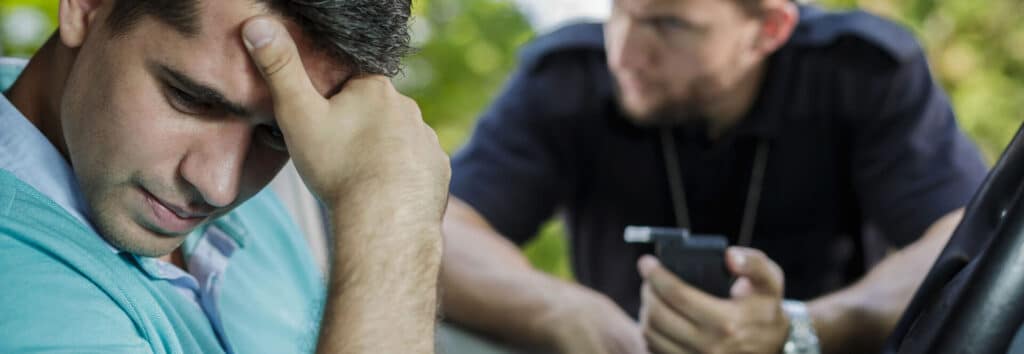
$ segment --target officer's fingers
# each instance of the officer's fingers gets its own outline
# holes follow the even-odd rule
[[[727,251],[727,260],[728,268],[736,275],[742,278],[746,278],[749,283],[749,292],[773,296],[778,297],[782,297],[784,289],[784,274],[780,267],[762,252],[758,250],[744,247],[730,247]]]
[[[693,321],[698,327],[709,326],[716,328],[728,319],[731,306],[728,302],[706,293],[683,281],[661,265],[655,257],[645,254],[638,262],[638,267],[642,276],[650,285],[654,293],[671,308]]]
[[[676,354],[699,353],[670,340],[664,335],[655,330],[648,329],[644,331],[644,338],[647,344],[649,351],[653,354]]]
[[[296,45],[286,28],[279,22],[265,16],[257,16],[247,21],[243,26],[243,40],[254,63],[266,80],[274,101],[275,112],[280,120],[286,120],[318,105],[325,104],[325,101],[315,89],[303,65]],[[278,124],[287,125],[286,121]]]
[[[652,291],[649,284],[645,283],[642,287],[641,293],[642,303],[641,324],[645,332],[656,332],[666,339],[671,341],[682,347],[697,349],[703,349],[708,345],[707,340],[711,339],[709,335],[700,331],[697,327],[686,318],[670,308],[657,296]]]
[[[733,298],[739,298],[748,296],[752,295],[755,291],[748,278],[738,278],[733,284],[730,289],[730,296]]]

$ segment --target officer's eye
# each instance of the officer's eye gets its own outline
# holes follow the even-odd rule
[[[645,22],[659,35],[663,37],[673,37],[665,39],[679,39],[674,37],[693,35],[698,35],[704,32],[704,28],[700,26],[681,18],[666,16],[650,18]]]
[[[653,20],[652,24],[655,28],[661,32],[667,32],[686,29],[688,26],[680,20],[673,18],[659,18]]]

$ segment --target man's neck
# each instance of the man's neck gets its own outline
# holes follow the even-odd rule
[[[763,62],[749,69],[740,78],[735,87],[714,103],[710,105],[705,109],[704,113],[708,121],[708,135],[712,140],[716,140],[737,125],[751,110],[759,95],[767,65]]]
[[[183,246],[180,246],[171,253],[158,258],[165,262],[173,264],[179,268],[188,272],[182,249]]]
[[[61,128],[60,113],[59,107],[65,81],[68,75],[73,54],[60,44],[58,36],[54,34],[36,53],[11,87],[5,94],[10,101],[36,128],[40,130],[66,159],[67,151]]]

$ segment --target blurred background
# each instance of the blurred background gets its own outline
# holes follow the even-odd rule
[[[438,132],[442,144],[450,152],[457,150],[471,134],[475,118],[493,98],[516,63],[517,49],[531,39],[568,22],[597,21],[608,15],[610,0],[414,0],[415,19],[412,24],[414,44],[421,50],[406,60],[406,70],[396,81],[400,89],[418,101],[426,119]],[[1024,2],[1017,0],[957,1],[921,0],[822,0],[820,5],[832,8],[858,7],[902,23],[913,31],[928,51],[933,70],[952,98],[960,123],[979,146],[990,162],[995,160],[1024,120],[1024,23],[1020,23],[1020,14],[1024,12]],[[0,0],[0,56],[28,57],[54,31],[58,4],[57,0]],[[540,268],[565,278],[571,278],[561,224],[553,220],[527,248],[528,257]]]

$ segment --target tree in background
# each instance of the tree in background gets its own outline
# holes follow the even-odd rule
[[[836,8],[860,7],[897,21],[912,29],[927,49],[934,71],[951,97],[960,123],[980,147],[989,161],[993,161],[1008,143],[1024,120],[1024,28],[1018,21],[1019,14],[1024,13],[1024,3],[1013,0],[962,1],[913,0],[823,0],[826,6]],[[396,79],[398,88],[418,101],[426,119],[438,132],[442,144],[449,152],[457,149],[470,134],[476,117],[493,98],[516,63],[518,48],[534,36],[532,29],[510,0],[414,0],[413,42],[422,50],[407,59],[405,74]],[[0,0],[0,52],[7,55],[29,56],[54,29],[58,1],[54,0]],[[540,268],[564,277],[570,277],[566,244],[560,223],[555,222],[544,227],[541,236],[527,247],[527,256]]]
[[[27,57],[37,49],[48,37],[56,25],[58,1],[52,0],[0,0],[0,54],[7,56]]]
[[[897,21],[912,29],[926,49],[934,71],[951,97],[959,122],[991,161],[998,157],[1024,120],[1024,28],[1019,19],[1024,10],[1024,2],[1015,0],[961,1],[916,0],[829,0],[824,2],[833,7],[860,7]]]

